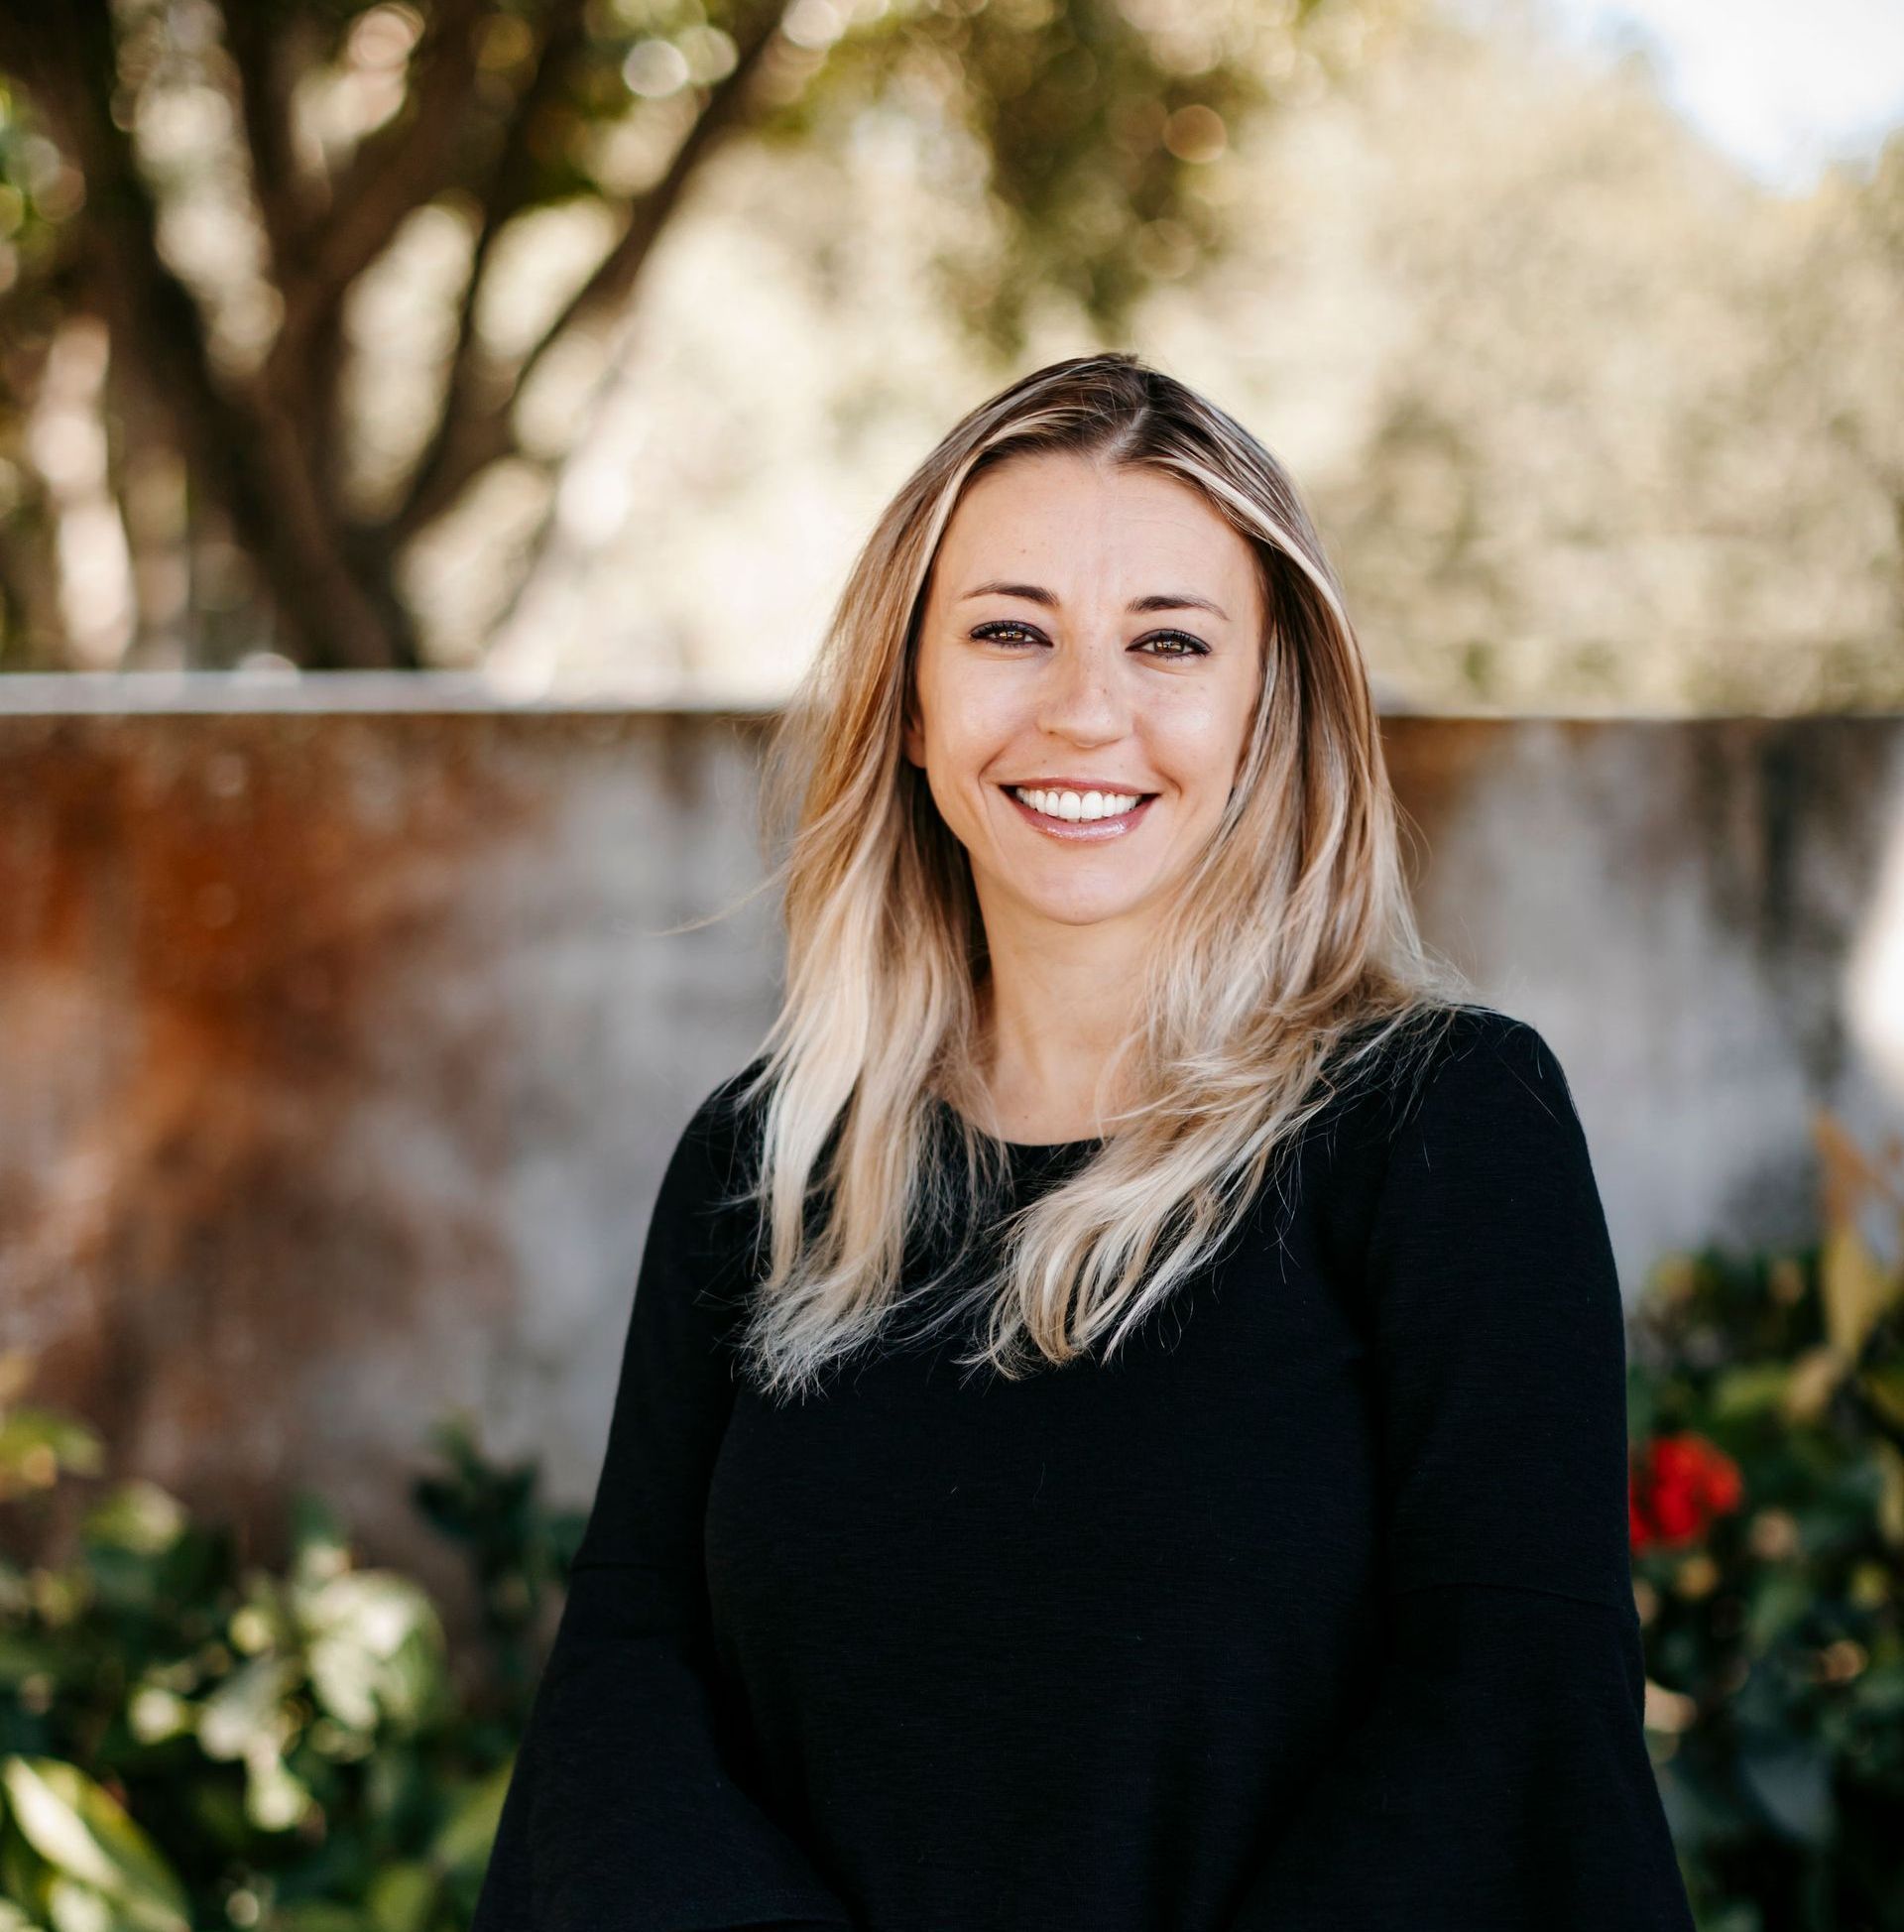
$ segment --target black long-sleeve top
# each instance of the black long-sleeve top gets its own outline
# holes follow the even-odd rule
[[[865,1932],[1692,1932],[1690,1913],[1642,1732],[1642,1650],[1628,1568],[1623,1309],[1589,1152],[1561,1066],[1532,1026],[1471,1006],[1437,1042],[1425,1071],[1332,1099],[1241,1235],[1118,1353],[1010,1381],[954,1367],[970,1336],[889,1344],[852,1360],[824,1395],[774,1404],[755,1392],[732,1348],[753,1227],[716,1199],[735,1180],[748,1119],[726,1081],[696,1110],[666,1169],[641,1265],[601,1480],[504,1809],[473,1932],[706,1932],[748,1926],[856,1927]],[[1013,1191],[1044,1185],[1099,1143],[1010,1147]]]

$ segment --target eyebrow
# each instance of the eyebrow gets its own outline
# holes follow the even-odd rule
[[[1138,613],[1192,608],[1205,610],[1228,622],[1228,613],[1211,600],[1191,592],[1171,591],[1153,593],[1130,600],[1127,608],[1130,613]],[[1039,585],[999,580],[993,580],[978,585],[965,593],[958,601],[970,601],[985,595],[1003,595],[1016,597],[1055,609],[1060,601],[1055,593]]]

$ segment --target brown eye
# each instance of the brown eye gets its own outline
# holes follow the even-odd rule
[[[1208,645],[1186,633],[1172,631],[1152,634],[1131,647],[1161,658],[1185,658],[1208,655]],[[974,628],[971,635],[975,640],[1012,643],[1020,641],[1035,643],[1040,641],[1037,634],[1023,625],[1012,620],[996,620]],[[1153,652],[1147,649],[1153,645],[1173,645],[1180,648]]]

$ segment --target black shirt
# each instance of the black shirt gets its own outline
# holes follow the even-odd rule
[[[969,1335],[863,1350],[817,1397],[771,1404],[738,1370],[730,1344],[752,1223],[713,1202],[736,1177],[746,1120],[727,1081],[698,1108],[666,1169],[641,1267],[601,1482],[503,1813],[473,1932],[704,1932],[746,1926],[857,1926],[867,1932],[1691,1932],[1692,1922],[1642,1731],[1642,1649],[1628,1567],[1623,1311],[1591,1159],[1561,1066],[1530,1025],[1472,1006],[1437,1042],[1425,1071],[1330,1102],[1237,1239],[1116,1354],[1010,1381],[956,1368]],[[1014,1190],[1045,1185],[1099,1143],[1010,1147]]]

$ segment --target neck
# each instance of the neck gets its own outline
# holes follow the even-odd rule
[[[981,1064],[996,1121],[995,1130],[1009,1140],[1051,1141],[1091,1138],[1103,1131],[1098,1110],[1120,1104],[1117,1089],[1100,1092],[1112,1063],[1133,1031],[1141,950],[1134,939],[1122,946],[1103,928],[1066,928],[1059,943],[1034,950],[1009,944],[992,949],[990,975],[981,996]]]

